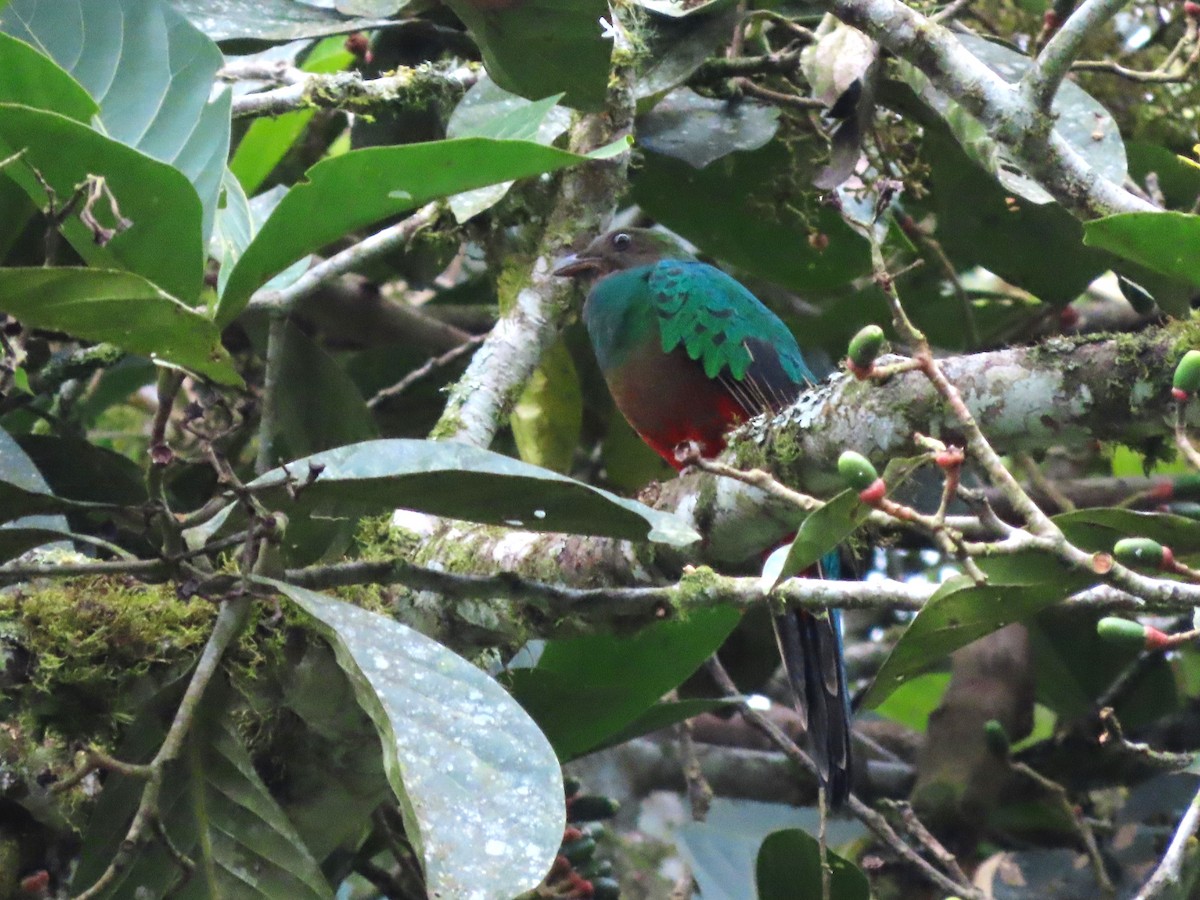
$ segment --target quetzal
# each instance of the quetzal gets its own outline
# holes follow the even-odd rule
[[[618,408],[642,439],[678,471],[694,447],[705,457],[715,456],[725,447],[725,436],[732,427],[761,413],[779,410],[815,381],[790,330],[743,285],[723,271],[696,260],[669,236],[650,230],[630,228],[609,232],[593,240],[583,251],[559,261],[555,275],[593,279],[582,314],[595,354]],[[838,611],[820,616],[801,609],[773,616],[776,635],[815,762],[832,806],[846,800],[850,785],[850,715]],[[821,561],[822,575],[837,578],[838,560],[835,552]]]

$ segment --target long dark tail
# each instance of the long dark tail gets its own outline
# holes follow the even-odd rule
[[[781,654],[797,703],[797,709],[805,725],[810,752],[816,765],[831,808],[839,807],[850,795],[851,753],[850,708],[842,646],[839,611],[834,610],[825,615],[816,615],[804,610],[796,609],[774,616],[774,623]]]

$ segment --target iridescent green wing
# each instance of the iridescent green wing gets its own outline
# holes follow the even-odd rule
[[[682,345],[689,357],[701,363],[707,377],[721,381],[749,415],[776,409],[791,402],[804,386],[815,382],[788,327],[740,283],[719,269],[700,262],[665,260],[654,265],[646,278],[657,310],[662,346],[667,353]]]

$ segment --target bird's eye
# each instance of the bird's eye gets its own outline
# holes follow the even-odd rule
[[[627,250],[632,243],[632,239],[629,234],[622,232],[614,235],[611,241],[613,248],[619,251]]]

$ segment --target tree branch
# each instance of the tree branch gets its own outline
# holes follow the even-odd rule
[[[1086,0],[1068,18],[1046,44],[1017,86],[1024,99],[1043,113],[1049,113],[1057,92],[1087,38],[1125,6],[1130,0]]]
[[[942,91],[980,121],[995,140],[1007,147],[1029,175],[1035,179],[1074,216],[1085,219],[1122,212],[1151,211],[1156,208],[1099,175],[1053,128],[1053,121],[969,51],[946,29],[897,0],[829,0],[828,7],[839,19],[863,31],[887,49],[916,66]]]

